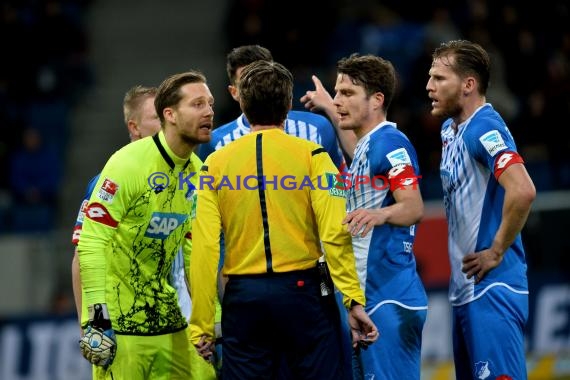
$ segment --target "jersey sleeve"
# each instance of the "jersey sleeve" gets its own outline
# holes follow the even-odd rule
[[[471,156],[490,170],[496,178],[511,164],[524,162],[518,153],[512,136],[506,126],[496,121],[489,118],[485,118],[477,121],[474,126],[466,131],[464,138],[465,144]]]
[[[358,279],[351,237],[345,226],[341,224],[346,212],[346,201],[343,191],[334,186],[337,177],[339,172],[323,148],[313,151],[313,157],[311,161],[311,178],[314,190],[311,190],[311,200],[317,223],[320,238],[325,251],[325,255],[334,284],[344,296],[344,302],[347,307],[353,299],[360,304],[365,306],[365,298]],[[325,182],[329,186],[322,186]]]
[[[81,279],[87,305],[98,303],[106,303],[105,296],[106,262],[105,251],[116,231],[118,225],[130,201],[136,171],[133,165],[126,165],[125,160],[115,154],[106,164],[94,188],[88,204],[78,247]]]
[[[323,117],[319,122],[319,129],[321,136],[321,144],[325,149],[329,155],[337,169],[341,172],[346,171],[346,164],[342,150],[338,141],[334,127],[331,123],[327,118]]]
[[[189,267],[191,296],[193,303],[193,309],[190,322],[190,330],[192,343],[197,344],[203,335],[213,339],[214,333],[215,306],[217,294],[217,278],[220,248],[221,215],[219,209],[219,201],[215,187],[217,182],[214,174],[208,171],[209,160],[207,160],[200,173],[204,175],[213,176],[214,180],[212,186],[206,185],[200,186],[197,191],[196,210],[196,216],[192,221],[192,238],[193,244]]]
[[[95,185],[99,177],[99,173],[91,179],[88,184],[84,197],[80,206],[75,224],[73,229],[72,240],[72,245],[77,245],[79,242],[81,232],[86,210],[92,193]]]
[[[369,157],[372,164],[373,175],[380,175],[382,179],[386,179],[390,186],[392,192],[405,186],[418,185],[420,176],[419,170],[419,166],[415,150],[409,141],[402,136],[398,135],[387,137],[379,154],[375,154],[373,149]]]

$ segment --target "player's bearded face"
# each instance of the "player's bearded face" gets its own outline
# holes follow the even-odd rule
[[[444,95],[440,101],[441,105],[440,104],[439,115],[434,116],[451,117],[455,117],[461,114],[462,109],[461,102],[461,87],[451,87],[444,92],[442,91]]]
[[[213,128],[213,115],[205,117],[203,116],[194,115],[193,117],[184,121],[180,127],[179,131],[182,139],[190,143],[195,144],[206,143],[210,141],[211,137],[211,131]]]
[[[175,109],[175,122],[180,138],[192,144],[197,144],[209,142],[211,138],[211,131],[213,128],[213,121],[214,113],[213,109],[214,99],[206,85],[201,83],[188,84],[182,87],[181,92],[185,95]]]

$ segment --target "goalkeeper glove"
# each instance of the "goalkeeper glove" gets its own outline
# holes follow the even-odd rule
[[[88,306],[89,316],[89,321],[82,337],[79,342],[81,353],[88,361],[95,365],[105,367],[109,366],[112,362],[114,358],[116,350],[116,344],[115,335],[110,323],[109,315],[106,304],[96,304]]]

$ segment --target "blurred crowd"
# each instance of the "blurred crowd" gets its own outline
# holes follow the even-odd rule
[[[5,53],[0,61],[0,124],[2,130],[0,140],[0,232],[25,232],[44,231],[53,227],[64,160],[69,131],[68,118],[69,112],[82,92],[91,84],[92,78],[88,56],[88,41],[85,29],[84,15],[89,0],[7,0],[0,3],[0,43]]]

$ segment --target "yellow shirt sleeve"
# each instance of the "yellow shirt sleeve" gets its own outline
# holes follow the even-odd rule
[[[221,217],[218,205],[218,196],[214,186],[202,186],[197,190],[196,217],[192,222],[192,234],[193,246],[190,258],[190,284],[193,307],[190,323],[191,340],[193,344],[198,343],[202,335],[214,340],[214,329],[215,309],[217,301],[217,277],[220,254],[220,243]],[[203,171],[202,174],[212,174]],[[205,166],[209,163],[207,159]]]
[[[356,269],[355,257],[352,247],[352,239],[346,228],[341,223],[346,213],[346,201],[343,191],[334,187],[334,180],[338,172],[331,160],[324,152],[314,155],[312,162],[311,177],[314,189],[311,193],[311,199],[317,222],[320,238],[325,251],[325,255],[331,276],[336,287],[344,296],[344,304],[348,307],[352,299],[360,304],[365,306],[365,297],[360,285]],[[327,186],[323,186],[326,182]]]
[[[106,303],[105,291],[106,287],[107,267],[106,249],[116,233],[116,228],[124,215],[126,206],[130,198],[130,188],[134,182],[132,173],[133,167],[124,164],[118,154],[114,154],[106,164],[92,192],[83,225],[81,237],[78,246],[81,279],[86,305],[91,305],[97,303]]]

